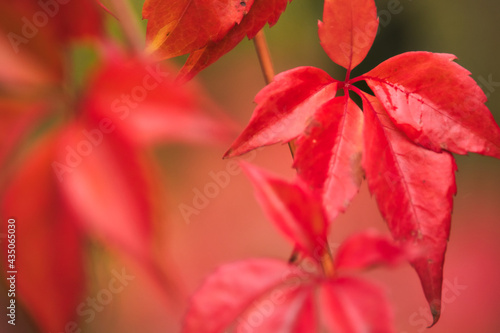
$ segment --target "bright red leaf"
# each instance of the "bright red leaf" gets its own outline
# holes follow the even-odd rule
[[[406,136],[397,129],[388,116],[380,102],[374,97],[364,94],[364,107],[365,121],[363,166],[371,193],[375,196],[380,210],[387,222],[394,237],[404,243],[416,244],[426,253],[423,257],[412,261],[422,283],[426,297],[430,304],[435,323],[439,317],[440,311],[444,256],[449,235],[453,197],[456,191],[454,172],[456,171],[456,166],[452,155],[446,152],[438,153],[425,149],[408,140]]]
[[[260,91],[254,100],[258,105],[254,112],[249,124],[232,145],[230,149],[226,152],[225,157],[230,157],[239,155],[261,146],[273,144],[279,142],[287,142],[293,139],[303,132],[312,116],[318,107],[334,97],[337,90],[337,82],[325,72],[319,69],[311,67],[301,67],[279,74],[274,78],[273,82]]]
[[[358,192],[362,179],[363,174],[361,165],[363,117],[360,109],[353,101],[345,97],[337,97],[320,106],[314,115],[309,127],[296,140],[297,149],[295,154],[294,165],[300,178],[304,180],[311,188],[318,192],[329,215],[329,219],[333,220],[340,212],[344,212],[351,200]]]
[[[297,244],[303,252],[312,257],[315,257],[317,252],[323,249],[326,238],[327,224],[327,219],[320,200],[315,196],[300,182],[290,183],[248,164],[241,164],[244,170],[252,182],[256,192],[256,196],[262,206],[264,211],[268,216],[292,243]],[[318,260],[321,258],[314,258]]]
[[[455,56],[448,54],[438,54],[426,52],[409,52],[394,57],[384,62],[369,72],[362,76],[384,106],[392,120],[411,140],[427,148],[437,151],[446,150],[461,154],[472,152],[500,158],[500,130],[488,108],[484,105],[486,97],[480,88],[470,76],[470,72],[454,62]]]
[[[12,263],[7,262],[7,237],[2,242],[2,274],[11,275],[6,271],[17,271],[15,280],[16,306],[22,304],[44,332],[60,332],[66,330],[68,322],[77,322],[76,310],[84,295],[85,282],[82,234],[76,222],[76,217],[61,203],[62,198],[57,181],[49,164],[55,159],[56,143],[57,135],[50,135],[42,138],[29,150],[30,154],[24,163],[18,166],[17,172],[7,183],[0,202],[2,233],[8,234],[7,229],[8,219],[15,218],[15,256],[14,267],[8,267]]]
[[[376,35],[378,27],[378,21],[376,8],[373,0],[325,0],[323,18],[323,22],[319,22],[319,37],[323,48],[331,59],[336,63],[350,71],[360,63],[366,56],[372,45]]]

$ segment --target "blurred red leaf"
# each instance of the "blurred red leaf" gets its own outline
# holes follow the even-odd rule
[[[486,97],[480,88],[470,76],[470,72],[453,61],[456,57],[450,54],[438,54],[426,52],[409,52],[394,57],[382,63],[374,69],[362,76],[384,106],[392,120],[399,130],[403,131],[411,140],[427,148],[437,151],[446,150],[461,154],[472,152],[500,158],[500,130],[491,113],[485,105]]]
[[[425,252],[424,256],[411,261],[419,276],[435,322],[439,319],[441,304],[441,293],[444,256],[449,235],[453,197],[456,191],[454,172],[456,171],[456,166],[452,155],[446,152],[438,153],[425,149],[411,142],[403,133],[399,132],[386,113],[382,105],[375,97],[364,93],[364,111],[365,117],[363,166],[371,193],[375,196],[379,208],[396,240],[417,245]]]
[[[76,310],[85,290],[85,276],[84,271],[82,235],[73,215],[61,204],[62,198],[50,164],[55,159],[56,135],[51,135],[39,140],[30,150],[30,154],[8,183],[2,194],[1,205],[2,229],[7,235],[7,222],[9,218],[15,218],[15,269],[7,268],[4,255],[2,272],[16,270],[16,300],[22,303],[44,332],[63,332],[70,321],[76,322]],[[7,239],[2,243],[2,253],[7,254]]]
[[[360,63],[366,56],[372,45],[376,35],[378,27],[377,11],[373,0],[325,0],[324,5],[323,22],[319,22],[319,37],[323,48],[331,59],[336,63],[350,71]]]
[[[179,85],[173,81],[172,69],[154,62],[149,59],[128,58],[110,46],[104,53],[104,63],[89,85],[89,90],[85,96],[83,108],[87,112],[101,118],[108,118],[118,130],[129,136],[129,139],[141,146],[168,141],[177,141],[199,143],[208,143],[227,142],[233,126],[210,102],[206,94],[202,89],[192,85]]]
[[[358,278],[348,277],[340,277],[340,278],[322,283],[318,291],[318,309],[325,324],[324,326],[328,332],[358,333],[367,332],[382,332],[386,333],[397,332],[394,328],[392,308],[382,288],[370,282]]]
[[[304,253],[318,260],[320,259],[315,253],[319,250],[323,250],[326,238],[327,226],[328,222],[320,200],[299,182],[290,183],[268,173],[252,165],[242,163],[241,166],[251,180],[255,190],[257,198],[268,217],[292,243],[297,244]]]
[[[257,94],[255,101],[258,105],[248,125],[227,151],[224,157],[230,157],[239,155],[259,147],[280,142],[288,142],[302,133],[307,126],[314,112],[325,103],[334,97],[337,90],[337,81],[331,78],[325,71],[312,67],[300,67],[277,75],[274,80]]]
[[[358,192],[362,179],[363,173],[361,167],[363,116],[361,111],[353,101],[345,97],[336,97],[322,105],[317,109],[309,126],[297,139],[295,143],[297,147],[294,160],[294,165],[300,178],[313,189],[319,193],[330,220],[335,219],[340,212],[344,212],[351,200]]]
[[[91,119],[87,121],[82,120],[72,125],[68,125],[60,140],[56,158],[52,164],[53,170],[59,180],[62,193],[66,203],[80,219],[87,231],[95,235],[107,244],[118,248],[119,250],[142,260],[150,255],[153,218],[151,179],[146,175],[141,155],[130,141],[118,131],[112,131],[112,123],[102,120],[98,122]]]

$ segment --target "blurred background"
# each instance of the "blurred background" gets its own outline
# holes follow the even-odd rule
[[[172,261],[172,271],[184,281],[187,295],[192,293],[208,274],[223,263],[254,257],[269,257],[287,260],[292,248],[267,220],[255,200],[249,181],[240,173],[234,175],[192,215],[183,215],[180,207],[193,206],[199,192],[203,193],[207,184],[216,183],[214,177],[229,170],[228,161],[221,158],[230,143],[226,146],[204,147],[177,145],[161,145],[156,148],[156,155],[165,177],[165,186],[170,196],[165,202],[170,219],[162,229],[164,242],[161,247],[165,257]],[[433,333],[500,332],[500,194],[500,161],[478,155],[456,156],[458,167],[457,180],[458,192],[455,199],[451,233],[445,268],[443,296],[444,309],[439,323],[428,331]],[[353,72],[352,77],[364,73],[390,57],[408,51],[430,51],[456,54],[459,64],[467,68],[489,98],[488,105],[496,120],[500,124],[500,45],[498,35],[500,28],[500,2],[492,0],[417,0],[376,1],[380,19],[379,33],[365,61]],[[97,313],[95,320],[80,326],[83,332],[179,332],[179,318],[186,304],[179,302],[176,314],[157,296],[158,292],[132,263],[108,253],[96,244],[89,246],[88,278],[90,287],[89,295],[94,295],[108,283],[112,270],[126,267],[136,278],[101,311]],[[344,79],[345,72],[330,60],[321,48],[317,34],[317,21],[321,19],[323,0],[294,0],[274,27],[265,31],[277,73],[299,66],[314,66],[324,69],[335,78]],[[245,40],[232,51],[199,75],[197,79],[224,110],[243,127],[248,121],[254,108],[253,97],[265,84],[252,42]],[[363,274],[385,285],[395,308],[398,333],[424,332],[430,321],[426,302],[416,275],[408,265],[392,270],[377,270]],[[370,227],[388,232],[365,183],[346,213],[333,224],[330,241],[334,249],[348,234]],[[294,175],[288,147],[278,145],[259,150],[242,158],[290,178]],[[2,319],[0,326],[2,332],[10,329]],[[136,7],[139,18],[142,1],[137,1]],[[26,332],[31,332],[28,318],[26,318]],[[6,300],[2,298],[0,306],[6,306]],[[110,29],[117,30],[111,22]]]

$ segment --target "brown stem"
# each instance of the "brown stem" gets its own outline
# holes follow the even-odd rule
[[[270,84],[274,78],[274,70],[268,46],[265,37],[263,29],[256,34],[253,40],[260,64],[263,75],[267,84]],[[331,277],[334,273],[333,262],[330,250],[327,246],[320,259],[321,264],[325,275]],[[298,261],[300,253],[297,246],[295,246],[289,259],[289,263],[295,263]],[[296,150],[295,140],[291,140],[288,144],[292,157],[294,159]]]

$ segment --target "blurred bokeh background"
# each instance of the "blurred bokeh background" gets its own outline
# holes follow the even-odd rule
[[[474,155],[456,157],[458,166],[457,181],[458,188],[453,215],[451,236],[445,265],[444,308],[440,323],[427,330],[430,315],[416,275],[408,265],[389,271],[380,269],[364,274],[385,285],[395,308],[398,333],[429,332],[437,333],[500,332],[500,169],[500,160]],[[208,183],[215,183],[214,176],[227,171],[229,161],[221,158],[228,146],[203,147],[168,144],[156,147],[156,155],[166,179],[165,185],[170,197],[164,202],[169,212],[169,222],[162,228],[164,242],[161,246],[165,256],[172,264],[171,270],[184,281],[186,294],[192,293],[208,274],[220,264],[251,257],[268,257],[288,259],[292,246],[286,242],[264,216],[254,198],[250,184],[243,174],[231,175],[230,180],[194,214],[183,216],[180,209],[184,204],[194,207],[193,201]],[[487,105],[500,124],[500,38],[500,2],[493,0],[389,0],[376,2],[381,25],[374,45],[364,62],[354,71],[353,76],[364,73],[390,57],[404,52],[421,50],[456,54],[459,64],[467,68],[489,98]],[[175,315],[158,296],[158,292],[132,263],[114,256],[95,244],[90,244],[88,265],[89,295],[97,293],[111,277],[111,270],[124,267],[137,277],[101,311],[97,313],[95,320],[81,325],[82,332],[178,332],[179,317],[187,303],[179,302]],[[331,61],[321,48],[317,34],[317,21],[322,18],[322,0],[293,0],[277,24],[266,32],[276,72],[306,65],[319,67],[341,80],[346,73]],[[198,79],[218,104],[243,127],[253,113],[253,97],[265,85],[252,42],[245,40],[231,52],[199,75]],[[374,202],[364,184],[349,210],[333,224],[330,242],[335,248],[350,233],[370,227],[388,232]],[[263,148],[243,158],[289,178],[294,177],[287,145]],[[10,329],[2,319],[0,326],[2,332]],[[142,0],[136,3],[139,18]],[[6,301],[2,296],[0,306],[4,308]],[[32,331],[27,323],[26,332]]]

